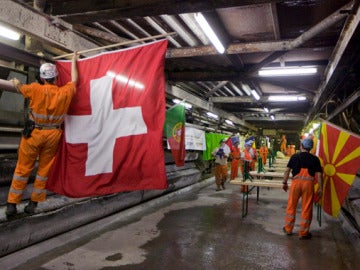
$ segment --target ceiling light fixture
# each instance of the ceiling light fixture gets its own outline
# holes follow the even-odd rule
[[[218,119],[218,115],[215,114],[210,112],[205,113],[208,114],[206,115],[212,118],[217,119]]]
[[[241,83],[241,87],[245,93],[249,96],[251,93],[251,89],[247,84]]]
[[[227,119],[226,118],[225,122],[230,125],[233,126],[234,126],[233,122]]]
[[[293,101],[302,101],[306,100],[306,97],[304,96],[300,96],[284,95],[273,95],[268,97],[268,101],[273,101],[277,102],[278,101],[282,102]]]
[[[0,36],[13,40],[15,40],[15,41],[20,39],[20,34],[14,31],[9,29],[6,27],[0,25]]]
[[[186,109],[191,109],[192,107],[192,105],[188,103],[184,102],[183,102],[183,106],[184,105]],[[173,99],[172,101],[176,104],[177,104],[183,101],[181,101],[182,100],[177,99]]]
[[[259,100],[260,98],[260,97],[256,91],[255,90],[251,90],[251,93],[256,100]]]
[[[269,109],[265,107],[264,106],[264,111],[267,113],[269,113]]]
[[[274,115],[270,115],[270,118],[273,120],[275,120],[275,116]]]
[[[266,77],[267,76],[296,76],[311,75],[317,73],[317,68],[313,67],[285,67],[281,68],[267,68],[261,69],[258,71],[258,75]]]
[[[204,16],[200,13],[195,13],[195,15],[194,16],[199,25],[205,33],[206,35],[219,53],[222,54],[225,52],[225,48],[213,30],[206,20]]]

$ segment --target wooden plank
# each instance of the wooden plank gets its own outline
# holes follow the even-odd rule
[[[267,180],[263,180],[245,181],[245,182],[239,179],[235,179],[231,181],[230,180],[230,184],[239,185],[251,186],[264,187],[269,187],[282,188],[283,186],[282,181]],[[291,184],[291,181],[288,181],[288,186],[292,185]]]
[[[266,177],[270,177],[274,178],[283,179],[284,175],[284,173],[282,172],[262,172],[258,173],[257,171],[251,171],[249,172],[250,176],[255,177],[265,178]]]
[[[289,161],[289,159],[276,159],[276,161],[272,164],[285,164],[286,165]]]

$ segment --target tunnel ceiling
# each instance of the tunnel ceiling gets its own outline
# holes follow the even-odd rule
[[[359,1],[335,0],[308,0],[286,1],[263,0],[185,1],[136,0],[130,1],[60,1],[56,0],[38,1],[7,1],[7,6],[1,8],[1,21],[20,31],[27,37],[23,39],[23,46],[9,46],[1,43],[0,58],[7,62],[11,60],[31,66],[36,66],[38,55],[49,58],[73,51],[126,42],[130,40],[141,40],[134,44],[144,43],[141,39],[166,33],[176,32],[168,37],[169,42],[165,64],[165,71],[168,83],[167,92],[167,106],[173,106],[172,98],[186,98],[194,107],[187,112],[187,122],[216,131],[221,129],[230,132],[254,132],[269,129],[287,133],[298,133],[314,119],[326,119],[359,134],[359,47]],[[258,71],[265,68],[295,67],[300,66],[317,67],[317,73],[313,75],[270,77],[260,77]],[[227,48],[224,54],[217,53],[193,16],[198,12],[202,13]],[[269,102],[270,95],[300,95],[306,100],[293,102]],[[204,114],[209,110],[219,114],[220,120],[212,120]],[[225,124],[224,119],[230,119],[235,123],[235,127]],[[250,90],[255,90],[261,99],[255,100]],[[264,111],[264,107],[269,109],[268,113]]]

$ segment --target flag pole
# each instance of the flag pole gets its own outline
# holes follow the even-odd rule
[[[169,36],[174,35],[177,33],[175,32],[171,32],[165,34],[157,35],[144,38],[122,42],[114,44],[89,49],[80,51],[78,51],[78,55],[79,54],[96,51],[109,48],[125,45],[153,39],[165,37]],[[54,57],[51,59],[55,60],[73,55],[75,53],[69,53],[67,54],[66,54]]]

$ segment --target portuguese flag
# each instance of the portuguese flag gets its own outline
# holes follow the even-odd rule
[[[184,166],[185,162],[185,153],[186,155],[185,146],[185,106],[181,103],[180,103],[170,108],[166,111],[166,119],[164,129],[165,135],[167,138],[176,166]]]

